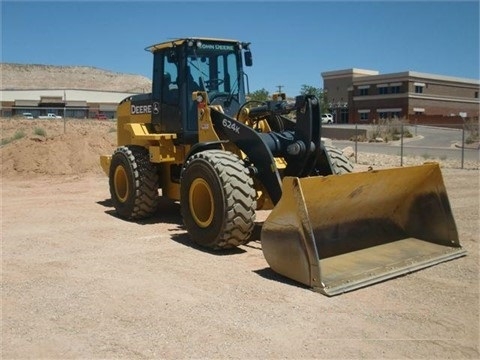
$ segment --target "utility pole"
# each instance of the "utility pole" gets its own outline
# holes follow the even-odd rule
[[[278,91],[280,94],[282,92],[282,88],[285,86],[282,85],[277,85]]]
[[[67,101],[66,96],[66,92],[64,89],[64,102],[63,117],[64,133],[65,135],[66,131],[66,109]]]

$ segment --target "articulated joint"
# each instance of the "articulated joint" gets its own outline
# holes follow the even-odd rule
[[[307,153],[311,153],[315,151],[315,144],[311,141],[308,150],[306,144],[302,141],[298,140],[288,146],[287,147],[286,151],[288,155],[294,156],[298,156],[303,155]]]

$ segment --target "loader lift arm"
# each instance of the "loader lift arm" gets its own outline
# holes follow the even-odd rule
[[[290,130],[275,132],[262,133],[211,107],[211,118],[216,131],[222,139],[227,139],[231,141],[246,154],[253,166],[253,170],[268,192],[274,204],[278,203],[282,194],[282,183],[280,174],[275,165],[274,157],[282,157],[286,159],[287,165],[283,175],[302,177],[311,175],[322,152],[321,137],[320,114],[318,100],[313,96],[305,95],[296,97],[295,109],[297,113],[297,120],[294,131]],[[266,107],[260,110],[269,111]]]

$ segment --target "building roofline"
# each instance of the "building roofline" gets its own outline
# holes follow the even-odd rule
[[[337,70],[322,72],[321,75],[325,80],[326,77],[333,78],[351,76],[355,75],[368,76],[374,76],[379,74],[379,72],[375,70],[362,69],[356,68],[348,68],[350,69],[345,69]]]
[[[404,71],[401,72],[382,74],[370,76],[364,76],[360,78],[355,78],[354,81],[357,84],[371,82],[373,81],[378,82],[379,80],[400,79],[417,79],[432,80],[450,82],[462,83],[474,85],[480,85],[480,80],[466,78],[435,74],[412,71]]]
[[[380,74],[379,71],[366,69],[354,68],[350,68],[348,69],[344,69],[322,72],[321,75],[324,80],[346,77],[352,77],[356,83],[375,81],[386,79],[401,78],[415,78],[433,80],[441,81],[462,83],[476,85],[480,85],[480,80],[475,79],[428,73],[413,71],[406,71],[391,73]]]

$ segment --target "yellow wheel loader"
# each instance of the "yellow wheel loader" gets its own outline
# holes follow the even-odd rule
[[[253,65],[249,43],[232,40],[204,38],[183,38],[160,43],[145,49],[153,53],[153,80],[151,93],[128,97],[119,104],[117,114],[117,148],[112,155],[101,156],[100,163],[108,176],[113,205],[121,218],[132,220],[146,218],[156,212],[160,195],[179,202],[185,227],[194,243],[212,249],[226,249],[248,243],[254,228],[256,209],[272,209],[262,228],[261,242],[264,255],[272,270],[306,285],[326,295],[335,295],[464,255],[465,251],[460,246],[455,223],[438,165],[430,164],[414,167],[355,173],[351,164],[338,149],[326,146],[321,140],[321,119],[319,102],[314,96],[298,96],[293,104],[288,104],[282,95],[265,102],[245,101],[249,81],[242,67]]]

